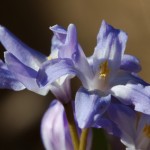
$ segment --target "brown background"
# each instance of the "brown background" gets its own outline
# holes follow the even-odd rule
[[[79,41],[88,57],[92,53],[96,43],[96,36],[100,26],[102,19],[104,19],[114,27],[122,29],[128,33],[129,37],[127,45],[126,53],[132,54],[136,56],[140,59],[142,66],[142,70],[141,75],[146,81],[150,82],[150,57],[150,2],[147,0],[79,0],[25,0],[27,1],[15,0],[10,1],[6,0],[4,1],[0,0],[0,23],[8,28],[23,41],[33,48],[34,48],[48,55],[50,50],[50,41],[52,34],[48,28],[50,26],[57,24],[67,27],[69,23],[74,23],[77,27]],[[28,91],[14,92],[6,90],[0,90],[0,149],[5,150],[39,150],[43,149],[40,140],[40,121],[43,114],[52,99],[52,95],[50,94],[45,97],[43,97]],[[0,50],[1,58],[3,58],[4,47],[0,46]]]

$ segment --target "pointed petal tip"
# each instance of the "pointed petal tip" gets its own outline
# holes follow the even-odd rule
[[[5,27],[0,24],[0,32],[2,29],[3,31]]]
[[[0,25],[0,41],[5,32],[6,28],[4,26]]]
[[[66,34],[66,30],[62,27],[57,24],[53,26],[50,26],[49,28],[50,30],[55,33],[56,32],[57,33]]]
[[[64,34],[66,34],[66,30],[62,27],[60,25],[56,24],[57,25],[50,26],[49,29],[54,32],[58,32]],[[75,25],[72,23],[68,25],[68,30],[75,29],[76,29]]]
[[[107,25],[107,22],[103,19],[101,24],[103,25]]]
[[[60,25],[55,24],[57,25],[50,26],[49,29],[53,31],[54,30],[55,32],[55,29]]]
[[[109,24],[103,19],[101,23],[101,28],[108,28],[113,27]]]
[[[108,31],[111,30],[120,32],[118,31],[123,31],[119,33],[126,39],[128,37],[127,33],[122,30],[119,29],[114,27],[109,24],[104,20],[102,20],[101,27],[105,28],[103,27],[107,28]]]

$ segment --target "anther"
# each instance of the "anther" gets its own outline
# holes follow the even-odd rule
[[[106,78],[107,74],[108,76],[109,70],[108,65],[108,61],[103,62],[100,66],[100,73],[99,77]]]

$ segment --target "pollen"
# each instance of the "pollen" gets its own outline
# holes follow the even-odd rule
[[[143,129],[143,131],[146,137],[150,138],[150,125],[146,124]]]
[[[109,70],[108,65],[108,61],[103,62],[100,66],[100,72],[99,77],[106,78],[107,74],[108,76]]]

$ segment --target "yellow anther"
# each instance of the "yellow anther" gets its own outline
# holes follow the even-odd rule
[[[47,60],[51,60],[53,58],[49,55],[47,58]]]
[[[146,137],[150,138],[150,125],[146,124],[143,129],[143,131]]]
[[[108,61],[103,62],[100,66],[100,73],[99,77],[106,78],[107,74],[108,76],[109,70],[108,65]]]

